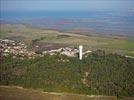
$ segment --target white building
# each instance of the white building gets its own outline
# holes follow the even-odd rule
[[[82,58],[83,52],[82,54],[83,46],[81,44],[79,47],[79,59],[82,60]]]

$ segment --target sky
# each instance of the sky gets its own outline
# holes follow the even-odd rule
[[[84,11],[101,10],[113,10],[122,11],[127,10],[134,11],[134,0],[0,0],[0,10],[3,11]]]

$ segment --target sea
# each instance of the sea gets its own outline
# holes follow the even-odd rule
[[[134,36],[134,11],[24,11],[1,11],[0,14],[0,23],[16,23],[30,25],[33,27],[47,29],[56,29],[62,31],[79,30],[86,30],[91,31],[95,33],[100,33],[116,35],[133,36]]]

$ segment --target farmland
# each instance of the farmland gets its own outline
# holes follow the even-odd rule
[[[13,25],[7,24],[3,24],[5,25],[1,25],[1,34],[5,34],[7,35],[2,35],[2,38],[16,39],[17,40],[25,42],[27,45],[31,46],[33,40],[37,40],[38,42],[45,43],[55,43],[63,45],[67,45],[72,47],[76,47],[81,44],[82,45],[83,45],[85,50],[89,49],[91,50],[95,50],[100,49],[104,50],[109,53],[117,53],[123,55],[125,55],[134,56],[134,39],[130,37],[118,36],[96,36],[92,35],[92,32],[89,36],[77,34],[72,33],[60,32],[56,30],[46,30],[41,29],[33,28],[32,27],[20,24],[19,25],[17,24]]]

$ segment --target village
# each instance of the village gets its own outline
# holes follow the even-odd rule
[[[28,51],[27,46],[25,44],[11,40],[7,39],[0,39],[0,55],[5,56],[7,56],[11,54],[12,55],[15,57],[16,56],[23,56],[21,57],[26,56],[30,57],[29,58],[33,56],[35,56],[35,52],[31,51]]]
[[[47,54],[51,55],[55,55],[57,54],[61,55],[65,55],[69,57],[77,57],[79,56],[79,52],[80,50],[75,48],[63,47],[57,49],[43,50],[40,54],[36,53],[38,52],[34,50],[29,50],[27,46],[23,43],[12,40],[6,39],[0,39],[0,55],[3,56],[13,55],[13,57],[19,56],[24,57],[33,58],[37,56],[43,56]],[[84,55],[93,51],[88,50],[84,52],[81,51],[81,58],[79,59],[82,59],[82,55]],[[38,44],[36,47],[40,48],[39,47]]]

